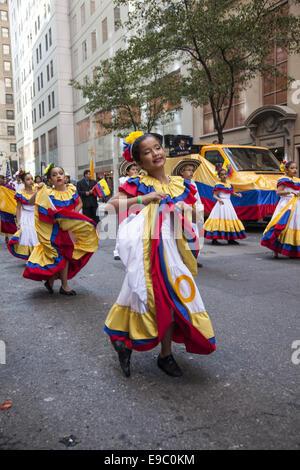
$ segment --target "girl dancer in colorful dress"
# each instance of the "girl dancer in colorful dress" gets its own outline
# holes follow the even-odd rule
[[[134,138],[127,156],[138,163],[140,167],[147,171],[148,176],[138,176],[128,179],[120,189],[119,194],[110,199],[108,205],[112,205],[117,211],[136,207],[140,207],[140,212],[126,224],[120,226],[119,249],[121,259],[126,268],[126,274],[119,297],[109,313],[105,323],[105,330],[108,334],[119,357],[119,362],[126,377],[130,376],[130,359],[132,350],[143,351],[150,350],[161,343],[161,351],[157,361],[158,366],[167,374],[176,377],[181,376],[182,372],[172,354],[172,341],[184,343],[188,352],[202,354],[211,354],[215,349],[214,331],[193,278],[197,273],[198,240],[190,223],[196,219],[195,198],[195,188],[188,181],[176,176],[168,177],[164,169],[166,158],[161,144],[154,134],[133,133]]]
[[[238,244],[237,239],[242,239],[246,238],[245,228],[241,221],[240,221],[230,200],[231,195],[238,197],[242,197],[241,193],[235,193],[232,184],[227,183],[227,171],[224,169],[219,169],[218,175],[221,182],[214,187],[213,192],[213,196],[217,201],[204,225],[204,237],[212,240],[212,244],[219,244],[218,239],[228,240],[228,244]]]
[[[300,202],[299,198],[300,190],[300,180],[296,181],[295,177],[297,173],[297,167],[296,163],[290,161],[284,164],[285,177],[279,179],[277,186],[277,194],[280,198],[277,206],[271,220],[265,230],[261,242],[261,244],[274,252],[274,257],[277,258],[279,253],[292,258],[300,258]]]
[[[48,188],[42,183],[36,197],[36,229],[39,243],[34,249],[28,260],[23,277],[38,281],[46,280],[45,286],[52,295],[54,281],[60,277],[61,283],[60,294],[72,296],[77,293],[69,287],[68,280],[73,278],[85,265],[93,254],[98,248],[98,238],[96,232],[96,223],[79,212],[82,205],[76,189],[73,185],[66,185],[64,170],[60,167],[55,167],[52,163],[45,172],[52,188]]]
[[[16,217],[17,232],[13,236],[8,243],[8,248],[11,254],[16,257],[27,261],[34,248],[39,243],[37,237],[35,226],[35,201],[37,192],[33,188],[34,185],[33,176],[29,173],[22,172],[21,179],[24,185],[24,189],[14,195],[17,202]]]

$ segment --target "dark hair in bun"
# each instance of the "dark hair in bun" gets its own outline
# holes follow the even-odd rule
[[[288,170],[290,166],[294,163],[296,162],[290,161],[289,161],[285,163],[284,166],[285,169]]]

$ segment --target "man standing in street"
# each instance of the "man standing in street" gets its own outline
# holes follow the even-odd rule
[[[97,201],[97,197],[94,196],[93,192],[93,188],[97,183],[96,181],[91,179],[91,174],[90,170],[84,170],[84,176],[77,184],[77,188],[78,192],[83,204],[82,210],[83,214],[95,221],[97,223],[99,222],[99,218],[96,214],[98,205]]]

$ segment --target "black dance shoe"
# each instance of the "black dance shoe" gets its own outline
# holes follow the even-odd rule
[[[221,245],[217,239],[213,239],[212,241],[212,245]]]
[[[157,363],[158,367],[163,370],[166,374],[175,377],[179,377],[183,375],[182,371],[181,370],[172,355],[170,355],[163,358],[160,356],[158,356]]]
[[[235,240],[228,240],[228,244],[233,245],[240,245],[238,244],[240,243]]]
[[[123,372],[126,377],[130,377],[130,360],[132,352],[132,350],[127,348],[124,342],[116,340],[113,343],[114,348],[118,354],[120,365]]]
[[[50,286],[49,281],[48,279],[44,284],[44,285],[50,294],[53,294],[54,292],[53,288]]]
[[[69,291],[66,291],[61,287],[59,291],[60,294],[68,296],[75,296],[76,294],[77,293],[73,290]]]

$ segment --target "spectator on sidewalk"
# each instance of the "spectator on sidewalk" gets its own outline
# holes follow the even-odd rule
[[[77,188],[78,192],[83,204],[82,210],[83,214],[95,221],[97,223],[99,222],[99,218],[96,213],[98,205],[97,201],[97,197],[93,193],[93,189],[97,182],[91,179],[91,174],[90,170],[85,170],[84,176],[77,184]]]

